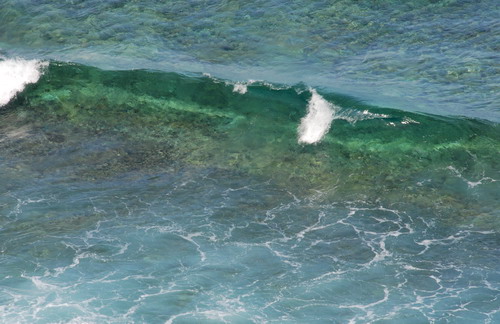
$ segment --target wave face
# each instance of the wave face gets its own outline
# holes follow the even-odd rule
[[[211,77],[141,70],[107,71],[86,65],[51,62],[37,82],[28,86],[0,110],[0,258],[0,322],[21,323],[247,322],[251,323],[314,322],[437,322],[444,318],[454,322],[500,322],[499,209],[500,129],[497,123],[474,119],[445,117],[370,106],[347,96],[311,89],[303,85],[282,85],[259,81],[236,83]]]
[[[0,61],[0,107],[7,104],[16,94],[24,89],[26,85],[37,82],[42,74],[42,69],[48,64],[35,60],[9,59]]]

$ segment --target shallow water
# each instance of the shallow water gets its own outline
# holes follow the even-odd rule
[[[234,1],[155,2],[127,1],[70,1],[61,3],[0,0],[0,53],[0,148],[0,322],[17,323],[500,323],[500,130],[498,122],[496,53],[498,24],[492,23],[498,8],[490,1],[400,2],[291,2],[286,6],[274,1],[251,5]]]

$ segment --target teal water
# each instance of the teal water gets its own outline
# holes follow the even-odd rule
[[[500,131],[498,109],[498,6],[494,1],[330,2],[262,2],[250,4],[237,1],[69,1],[61,3],[0,0],[0,249],[0,323],[500,323]]]
[[[206,72],[220,78],[236,81],[263,80],[287,84],[304,82],[311,86],[352,95],[374,104],[399,109],[446,115],[462,115],[500,122],[499,93],[500,9],[497,0],[470,1],[466,0],[362,1],[278,1],[205,0],[135,1],[130,0],[80,1],[1,0],[0,5],[0,52],[8,57],[43,58],[76,62],[108,69],[151,69],[180,72]]]
[[[86,66],[53,62],[47,67],[43,76],[1,110],[1,207],[2,321],[9,322],[67,323],[108,322],[186,323],[197,322],[378,322],[495,322],[499,320],[499,228],[498,171],[500,132],[497,123],[469,119],[433,116],[368,106],[341,95],[323,94],[324,98],[338,107],[329,133],[317,145],[298,144],[297,128],[313,96],[304,86],[286,87],[251,84],[244,95],[234,91],[234,85],[207,77],[143,71],[104,71]]]

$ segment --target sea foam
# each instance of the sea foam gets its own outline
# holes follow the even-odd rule
[[[233,92],[239,93],[240,94],[244,94],[248,91],[247,86],[246,84],[241,83],[238,83],[234,84]]]
[[[49,63],[36,60],[12,59],[7,59],[0,62],[0,107],[6,105],[17,93],[22,91],[26,86],[27,84],[34,83],[38,81],[43,72],[43,68]]]
[[[298,143],[313,144],[319,142],[326,134],[329,130],[335,114],[337,107],[327,101],[313,89],[310,90],[312,95],[309,101],[307,109],[307,115],[301,119],[301,122],[298,128],[298,136],[299,134]]]

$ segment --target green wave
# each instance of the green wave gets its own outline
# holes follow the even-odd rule
[[[189,75],[141,70],[121,71],[108,71],[77,64],[51,62],[39,82],[28,87],[0,111],[0,147],[4,157],[16,162],[12,172],[29,165],[26,161],[40,160],[40,166],[28,172],[63,173],[89,181],[135,173],[152,173],[183,168],[215,168],[225,172],[237,172],[272,181],[293,192],[319,192],[327,199],[377,201],[393,204],[407,203],[452,215],[451,220],[473,218],[475,223],[489,226],[498,221],[500,166],[500,127],[496,123],[475,119],[417,114],[406,111],[369,106],[350,96],[319,92],[329,102],[337,107],[331,129],[321,142],[314,145],[298,144],[297,129],[306,112],[311,93],[305,85],[283,86],[256,82],[246,85],[246,94],[237,92],[233,84],[205,76]]]

